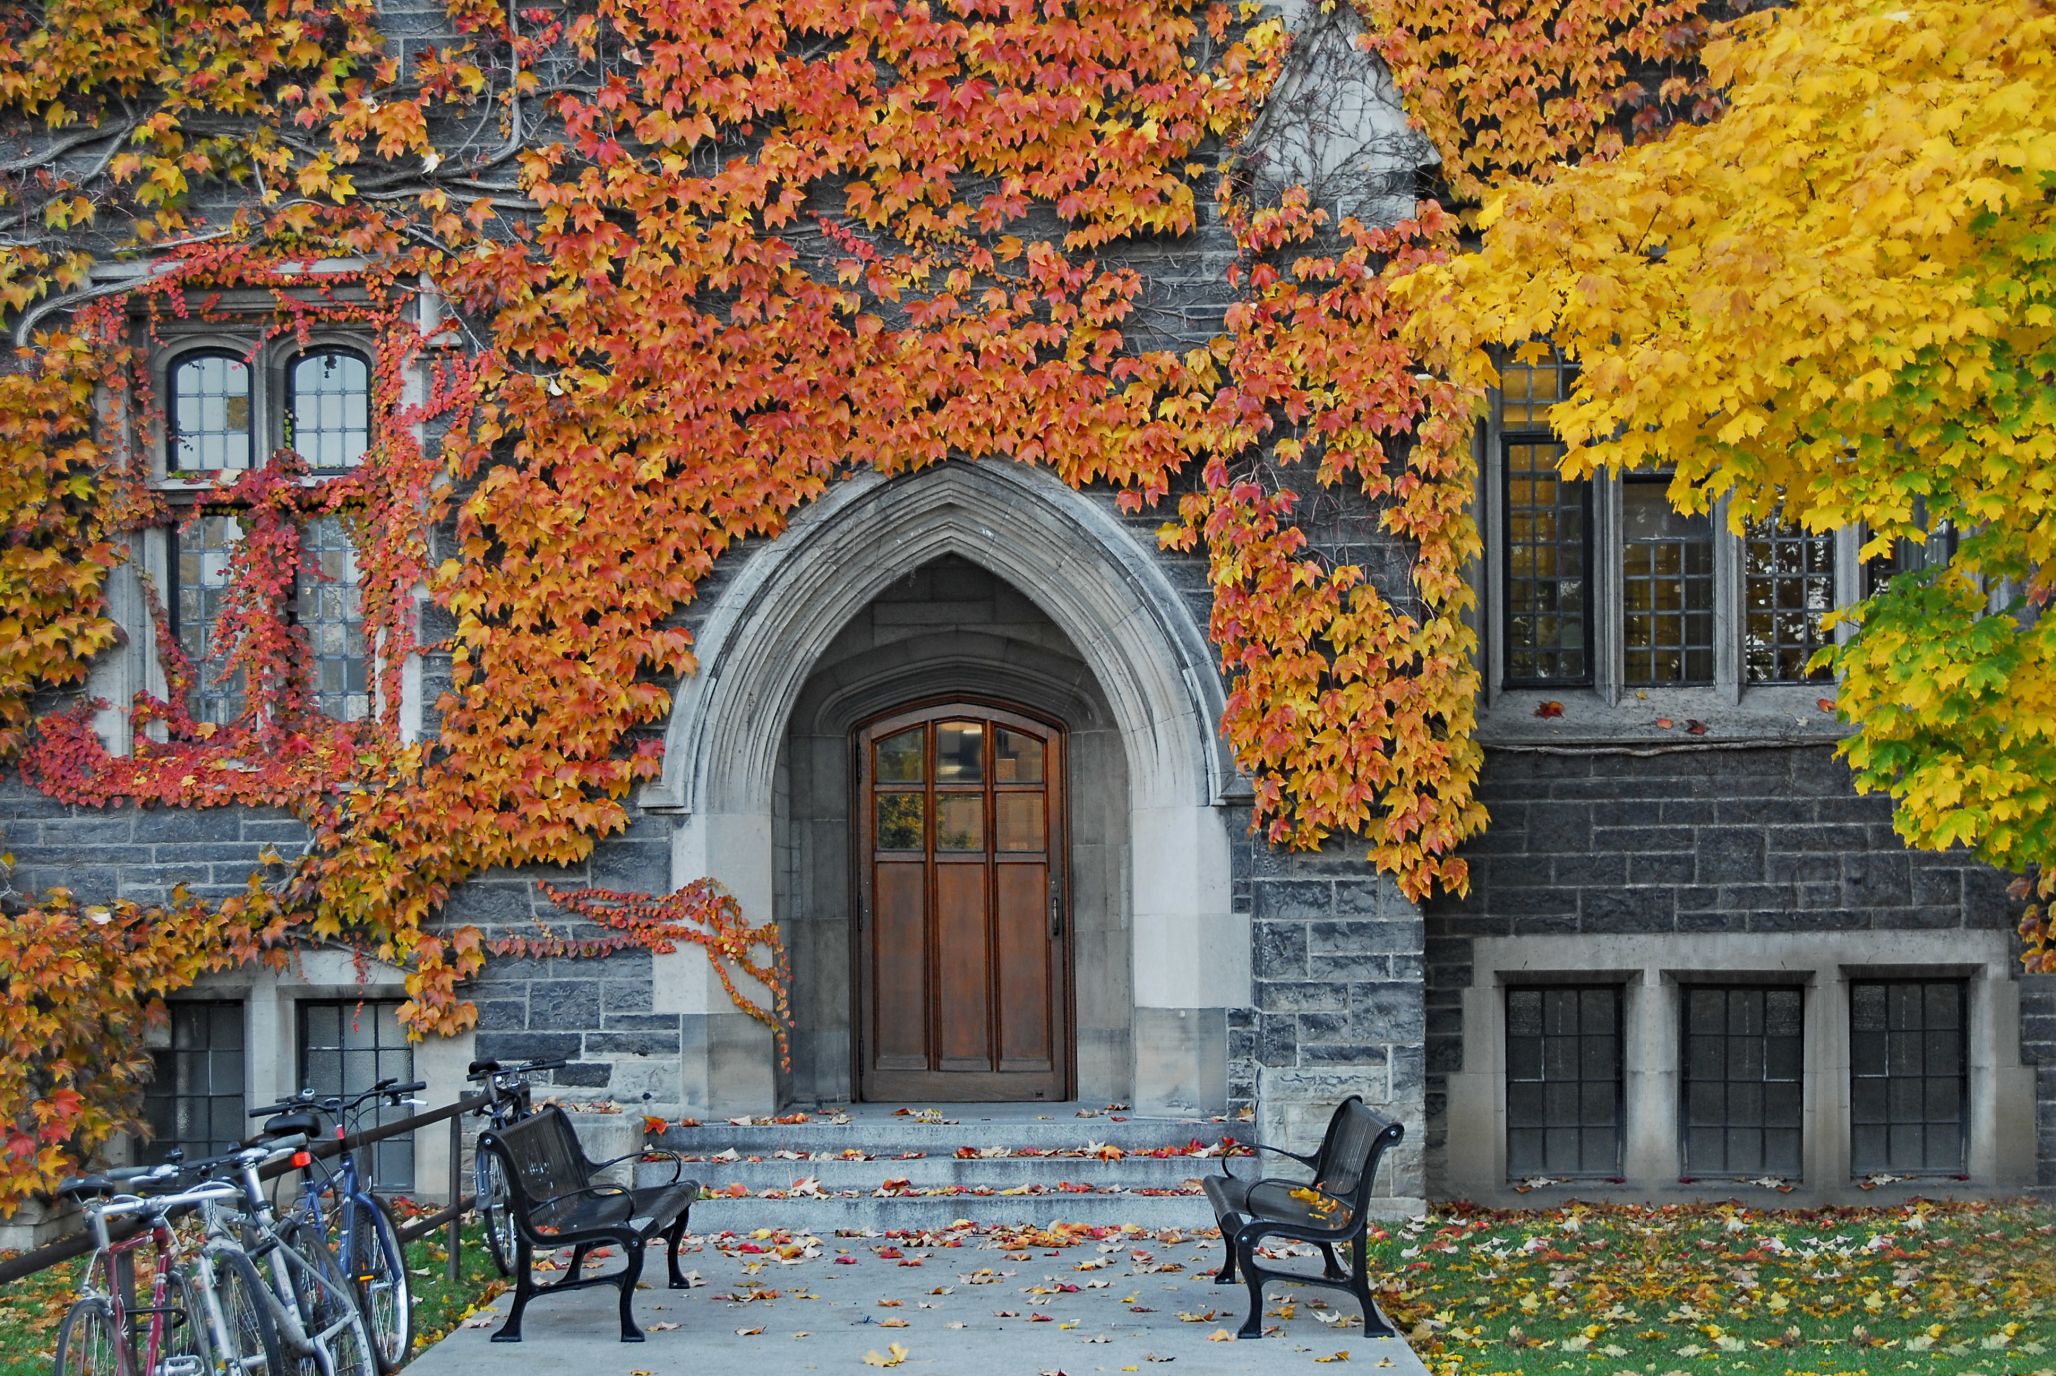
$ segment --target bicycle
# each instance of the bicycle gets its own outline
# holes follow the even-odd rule
[[[181,1195],[146,1197],[144,1190],[176,1183],[178,1167],[172,1166],[122,1169],[63,1181],[58,1192],[81,1206],[95,1245],[81,1279],[80,1291],[58,1328],[54,1358],[55,1376],[210,1376],[216,1369],[215,1346],[191,1271],[182,1263],[170,1216],[204,1198],[240,1195],[232,1185],[214,1185]],[[152,1251],[151,1285],[148,1305],[132,1304],[136,1254],[147,1247]],[[142,1227],[120,1240],[112,1239],[109,1220],[143,1215]],[[248,1370],[238,1362],[233,1368],[238,1373]],[[218,1313],[210,1326],[220,1328]]]
[[[538,1072],[560,1068],[567,1063],[564,1058],[547,1058],[504,1067],[495,1059],[472,1061],[466,1081],[485,1086],[486,1099],[476,1110],[492,1128],[500,1128],[533,1115],[532,1087],[525,1077]],[[499,1158],[491,1152],[474,1152],[474,1205],[480,1217],[489,1254],[501,1276],[511,1276],[517,1246],[511,1210],[510,1193]]]
[[[352,1283],[383,1373],[396,1371],[411,1353],[412,1299],[404,1250],[388,1205],[374,1194],[368,1172],[362,1169],[356,1151],[344,1151],[337,1169],[307,1170],[302,1191],[288,1215],[310,1227],[332,1249]],[[306,1089],[275,1104],[251,1111],[250,1116],[267,1118],[262,1131],[267,1135],[320,1132],[322,1114],[331,1120],[336,1140],[345,1140],[366,1109],[382,1099],[396,1108],[427,1085],[420,1081],[403,1084],[389,1077],[357,1095],[320,1097]]]
[[[215,1194],[197,1201],[204,1239],[197,1255],[204,1289],[215,1290],[224,1274],[241,1277],[251,1286],[272,1331],[274,1357],[266,1370],[286,1375],[279,1358],[289,1359],[300,1376],[378,1376],[377,1356],[351,1282],[319,1233],[303,1218],[278,1220],[262,1187],[259,1167],[287,1152],[293,1167],[305,1171],[312,1163],[305,1134],[295,1133],[195,1165],[194,1170],[215,1170],[235,1185],[237,1210],[225,1209],[228,1198]]]

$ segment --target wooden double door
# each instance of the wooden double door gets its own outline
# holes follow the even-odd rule
[[[1072,1059],[1063,736],[1061,728],[1018,709],[967,700],[906,708],[868,722],[856,732],[855,852],[858,872],[857,1069],[860,1099],[902,1103],[1068,1098]]]

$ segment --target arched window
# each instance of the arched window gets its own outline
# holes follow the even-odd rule
[[[370,367],[367,359],[357,352],[339,348],[319,348],[294,355],[288,364],[284,440],[315,470],[343,469],[356,465],[370,445]]]
[[[184,354],[173,361],[169,371],[169,467],[178,470],[248,469],[252,460],[252,415],[250,370],[242,358],[226,351],[208,350]]]

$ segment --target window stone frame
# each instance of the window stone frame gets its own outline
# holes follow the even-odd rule
[[[162,668],[157,627],[142,585],[145,576],[162,594],[169,588],[174,526],[198,493],[214,486],[213,479],[182,476],[168,468],[168,437],[160,420],[146,423],[104,388],[95,402],[102,424],[146,455],[147,483],[173,507],[173,519],[129,534],[127,557],[110,572],[105,591],[109,616],[126,632],[126,645],[99,658],[90,669],[85,693],[109,704],[94,714],[93,727],[111,754],[124,757],[133,749],[133,726],[127,706],[139,691],[165,698],[169,687]],[[267,461],[282,439],[289,391],[288,364],[293,357],[331,347],[359,354],[369,365],[376,386],[376,350],[363,330],[320,326],[301,338],[292,331],[266,342],[251,365],[253,464]],[[245,290],[220,293],[212,309],[223,321],[165,321],[154,341],[136,324],[133,342],[148,355],[151,390],[167,397],[170,364],[183,355],[213,349],[249,359],[256,344],[254,330],[237,331],[233,321],[240,312],[254,322],[273,309],[272,293]],[[424,285],[411,312],[427,341],[423,359],[406,373],[402,403],[414,407],[426,398],[432,357],[453,347],[440,296]],[[425,699],[422,654],[417,649],[401,663],[398,726],[403,745],[421,739]],[[361,266],[353,260],[340,259],[307,263],[302,271],[311,283]],[[312,487],[355,470],[334,469],[313,471],[302,481]],[[368,676],[375,715],[382,678],[374,664]],[[416,442],[426,441],[426,427],[418,420],[411,424]],[[415,588],[415,601],[426,600],[426,588]],[[367,644],[367,655],[375,659],[378,651]]]
[[[1789,683],[1746,683],[1743,645],[1746,573],[1742,547],[1746,536],[1729,529],[1729,501],[1718,498],[1706,513],[1714,529],[1714,682],[1710,685],[1635,687],[1625,681],[1622,477],[1602,471],[1591,476],[1590,569],[1587,592],[1591,628],[1592,684],[1533,687],[1507,683],[1506,500],[1505,451],[1509,429],[1519,437],[1535,432],[1529,425],[1506,427],[1501,393],[1493,388],[1486,417],[1473,436],[1479,473],[1473,493],[1483,554],[1473,566],[1483,683],[1479,728],[1486,741],[1569,735],[1605,739],[1625,733],[1617,710],[1628,704],[1644,705],[1681,725],[1690,719],[1719,719],[1724,737],[1834,739],[1848,732],[1818,701],[1835,697],[1836,685],[1830,680]],[[1834,533],[1837,606],[1849,605],[1861,591],[1861,531],[1844,528]],[[1561,705],[1545,732],[1528,719],[1547,700]],[[1838,644],[1850,634],[1845,625],[1832,632]]]
[[[1461,988],[1463,1064],[1447,1074],[1446,1143],[1431,1170],[1446,1192],[1492,1204],[1536,1206],[1536,1193],[1515,1193],[1507,1178],[1505,986],[1620,982],[1623,987],[1623,1184],[1611,1190],[1587,1177],[1568,1188],[1582,1197],[1676,1200],[1731,1196],[1737,1184],[1726,1177],[1685,1180],[1678,1118],[1683,1086],[1681,1002],[1686,985],[1759,983],[1803,986],[1801,1176],[1790,1195],[1767,1196],[1795,1205],[1879,1200],[1955,1190],[1977,1193],[2031,1187],[2035,1173],[2034,1066],[2021,1063],[2018,983],[2008,931],[1952,929],[1892,932],[1893,963],[1863,963],[1854,957],[1875,949],[1876,935],[1867,932],[1574,934],[1474,938],[1468,985]],[[1968,982],[1967,1044],[1969,1065],[1967,1181],[1923,1175],[1864,1192],[1852,1172],[1849,1095],[1850,984],[1860,978],[1961,978]]]

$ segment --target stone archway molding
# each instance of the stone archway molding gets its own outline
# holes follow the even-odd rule
[[[1105,507],[1037,468],[1004,460],[954,462],[890,480],[871,470],[851,477],[796,514],[786,532],[750,554],[695,636],[700,672],[682,684],[667,728],[664,772],[638,798],[644,810],[734,812],[769,806],[779,733],[819,653],[839,628],[894,581],[944,554],[956,554],[991,571],[1036,602],[1069,637],[1094,671],[1123,733],[1136,786],[1152,805],[1220,803],[1237,787],[1238,774],[1217,732],[1224,700],[1211,649],[1161,565]]]
[[[822,651],[848,621],[897,579],[946,554],[979,564],[1036,603],[1071,642],[1095,676],[1123,745],[1129,788],[1129,916],[1133,938],[1136,1109],[1218,1110],[1225,1105],[1225,1010],[1250,1001],[1248,917],[1232,912],[1228,825],[1220,805],[1237,786],[1237,773],[1217,734],[1223,695],[1212,652],[1162,563],[1106,505],[1025,464],[990,461],[949,463],[890,479],[869,471],[844,481],[796,515],[785,534],[754,549],[715,591],[697,637],[699,673],[681,685],[667,731],[664,773],[638,796],[644,810],[678,816],[671,859],[674,885],[707,874],[722,883],[753,915],[774,912],[777,841],[773,834],[778,752],[791,714]],[[761,1111],[776,1102],[769,1036],[733,1009],[704,959],[695,951],[656,958],[654,1009],[688,1015],[682,1100],[720,1112]]]

